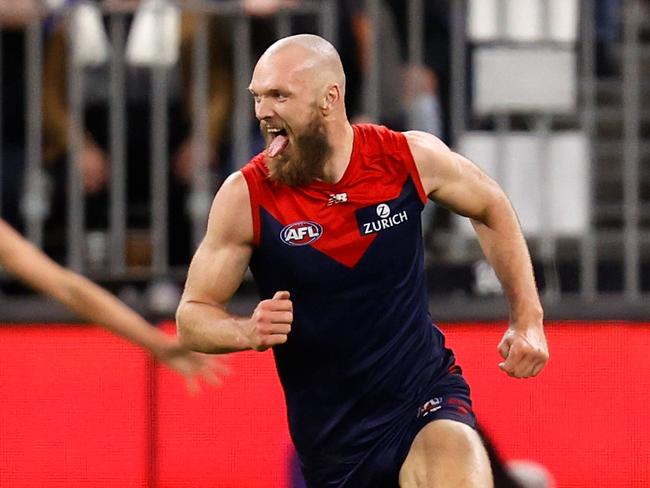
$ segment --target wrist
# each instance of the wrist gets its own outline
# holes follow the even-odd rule
[[[235,329],[238,332],[235,337],[236,346],[238,350],[250,350],[254,349],[254,344],[251,333],[252,327],[252,320],[250,317],[246,318],[239,317],[237,318],[232,318],[235,325]]]
[[[527,308],[523,309],[511,309],[510,318],[511,328],[518,329],[534,327],[543,327],[544,314],[541,305]]]
[[[178,348],[182,347],[179,341],[175,338],[167,335],[162,332],[159,333],[163,336],[162,337],[158,337],[154,345],[150,347],[151,354],[158,360],[163,360],[171,354],[175,352]]]
[[[544,312],[536,285],[533,280],[525,280],[525,282],[519,283],[502,283],[509,310],[509,315],[512,322],[518,321],[525,319],[532,321],[542,321]]]

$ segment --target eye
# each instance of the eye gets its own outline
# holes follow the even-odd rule
[[[287,100],[288,98],[289,97],[283,94],[278,94],[276,98],[278,102],[283,102]]]

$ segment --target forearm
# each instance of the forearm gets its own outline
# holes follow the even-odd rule
[[[175,346],[176,341],[160,330],[153,326],[137,313],[125,305],[113,295],[84,277],[66,270],[66,277],[51,295],[77,314],[98,324],[118,335],[148,350],[156,357],[164,356],[169,347]]]
[[[220,307],[193,301],[182,301],[176,315],[178,333],[182,344],[189,349],[203,353],[218,354],[248,350],[252,348],[250,341],[245,332],[246,319],[233,316]]]
[[[481,221],[471,220],[475,229],[481,246],[486,257],[498,277],[510,306],[511,320],[515,326],[520,322],[541,322],[543,312],[537,290],[529,252],[514,211],[505,196],[495,201],[490,207]]]
[[[54,262],[0,219],[0,264],[24,282],[39,291],[52,297],[74,312],[149,350],[156,356],[162,356],[175,341],[159,330],[152,326],[139,315],[121,302],[116,297],[83,276],[67,269]]]

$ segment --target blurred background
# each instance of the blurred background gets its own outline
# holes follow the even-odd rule
[[[256,58],[277,38],[297,32],[318,33],[338,46],[348,78],[347,109],[352,121],[377,121],[397,130],[417,129],[431,132],[484,169],[504,187],[517,210],[528,241],[546,313],[552,362],[538,379],[522,382],[500,376],[496,346],[507,322],[507,309],[497,279],[482,255],[468,222],[430,203],[422,215],[432,316],[443,328],[473,388],[476,410],[485,432],[511,471],[545,469],[547,484],[522,486],[599,487],[650,487],[650,422],[644,407],[650,403],[650,159],[650,2],[644,0],[89,0],[0,0],[0,215],[54,259],[102,284],[169,332],[189,260],[203,234],[211,201],[221,182],[263,148],[247,87]],[[128,487],[297,487],[282,398],[270,354],[244,353],[230,357],[233,372],[220,388],[190,399],[178,380],[139,350],[77,319],[58,305],[0,273],[0,487]],[[233,311],[248,313],[258,300],[254,286],[247,278],[232,304]]]

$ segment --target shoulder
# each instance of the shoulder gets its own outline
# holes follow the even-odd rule
[[[477,166],[472,161],[453,151],[437,138],[427,133],[414,131],[404,133],[419,173],[424,190],[431,199],[462,215],[480,219],[487,205],[496,198],[502,198],[502,192],[496,183]]]
[[[213,202],[211,213],[218,212],[226,212],[230,215],[239,217],[242,214],[246,214],[250,213],[251,204],[250,203],[250,193],[249,185],[242,169],[233,173],[227,177],[217,192]]]
[[[260,192],[264,191],[265,186],[269,185],[269,171],[265,161],[265,153],[261,152],[249,160],[250,161],[238,171],[233,172],[224,182],[217,196],[221,193],[228,197],[246,201],[250,210],[250,200],[255,200]]]
[[[418,131],[409,131],[403,133],[424,187],[426,194],[430,194],[437,186],[437,181],[440,177],[455,171],[457,164],[456,154],[445,144],[438,138],[429,133]]]
[[[234,172],[228,176],[221,186],[216,195],[223,195],[226,199],[242,200],[248,198],[249,191],[246,179],[244,175],[244,167],[242,170]]]
[[[421,160],[428,161],[451,156],[451,151],[447,145],[443,143],[440,139],[433,135],[422,131],[408,131],[402,133],[405,138],[413,156],[417,163]]]
[[[250,195],[249,188],[242,170],[231,174],[224,182],[214,198],[210,212],[208,224],[208,238],[218,240],[235,240],[241,242],[252,242],[252,225]]]

